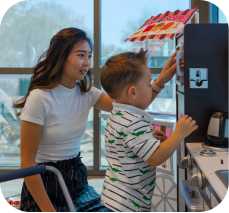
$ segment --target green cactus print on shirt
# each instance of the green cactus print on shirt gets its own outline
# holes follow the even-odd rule
[[[154,180],[150,182],[149,185],[150,186],[154,186],[156,184],[155,180]]]
[[[112,171],[118,173],[122,171],[116,168],[112,167],[111,168]]]
[[[145,174],[151,171],[148,169],[149,170],[144,170],[140,169],[138,170],[143,174]]]
[[[137,137],[138,137],[144,134],[146,131],[139,131],[137,132],[131,132],[131,134]]]
[[[108,140],[109,145],[110,144],[114,144],[115,142],[114,138],[113,140]]]
[[[141,207],[137,202],[133,201],[131,201],[135,208],[140,208]]]
[[[132,156],[128,156],[128,158],[133,159],[135,159],[139,156],[135,155],[130,155]]]
[[[128,137],[126,136],[128,135],[123,132],[121,132],[117,131],[118,134],[122,137]]]
[[[151,198],[149,198],[145,196],[143,196],[143,198],[146,202],[147,201],[151,203]]]
[[[113,182],[115,182],[119,180],[118,178],[110,177],[108,178]]]
[[[114,114],[117,115],[121,117],[124,116],[122,115],[124,114],[119,111]]]

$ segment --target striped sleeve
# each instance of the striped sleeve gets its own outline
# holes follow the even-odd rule
[[[152,132],[151,124],[143,119],[139,118],[138,118],[134,120],[133,120],[126,129],[126,136],[124,141],[126,146],[132,151],[140,158],[146,161],[150,158],[154,151],[159,147],[160,143],[160,141],[156,139],[153,135],[153,130]]]

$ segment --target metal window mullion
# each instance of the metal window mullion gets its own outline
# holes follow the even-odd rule
[[[198,8],[199,10],[200,19],[199,22],[202,23],[210,23],[211,21],[210,13],[210,9],[211,3],[206,1],[200,0],[192,0],[191,3],[191,7],[194,8]]]
[[[23,67],[24,68],[19,67],[21,68],[17,67],[0,67],[0,74],[32,74],[33,70],[33,68]]]
[[[219,8],[216,6],[212,4],[212,6],[211,4],[209,9],[210,13],[210,23],[218,23],[219,21]]]
[[[93,70],[94,78],[94,85],[98,88],[100,87],[99,72],[100,62],[101,48],[101,27],[100,29],[101,20],[100,15],[101,17],[101,9],[100,11],[101,5],[101,1],[99,0],[94,0],[94,59],[94,66]],[[100,150],[101,146],[100,145],[100,131],[101,133],[100,124],[100,111],[94,108],[94,112],[93,129],[94,129],[93,134],[94,138],[93,142],[94,171],[99,173],[100,167],[100,155],[101,157]]]

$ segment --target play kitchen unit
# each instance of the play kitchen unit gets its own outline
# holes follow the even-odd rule
[[[180,47],[180,51],[178,54],[178,60],[183,57],[184,61],[184,66],[183,71],[178,68],[176,89],[177,103],[177,118],[183,114],[188,114],[198,123],[199,129],[186,138],[184,142],[180,147],[178,153],[178,176],[177,174],[179,211],[205,211],[213,208],[222,201],[228,189],[228,93],[228,24],[189,24],[185,27],[183,35],[177,38],[177,43]]]

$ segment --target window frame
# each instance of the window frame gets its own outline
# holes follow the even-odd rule
[[[99,77],[100,70],[101,54],[101,0],[94,0],[94,55],[93,59],[94,65],[93,69],[94,77],[94,85],[99,88],[101,88]],[[101,130],[100,123],[101,125],[100,116],[100,111],[94,108],[94,112],[93,129],[94,127],[93,136],[94,136],[93,143],[93,162],[94,162],[93,166],[88,167],[88,175],[99,176],[104,176],[105,170],[101,169],[101,155],[100,134]],[[214,22],[211,20],[214,15],[215,18],[215,10],[212,9],[213,13],[210,12],[209,8],[211,8],[211,3],[207,2],[203,2],[202,0],[190,0],[190,4],[191,8],[196,7],[200,8],[200,13],[203,14],[200,18],[200,22]],[[34,68],[24,67],[0,67],[0,78],[2,74],[32,74]],[[14,167],[0,167],[0,172],[11,171],[18,168],[18,166]],[[161,68],[152,68],[152,72],[156,74],[160,73]]]

